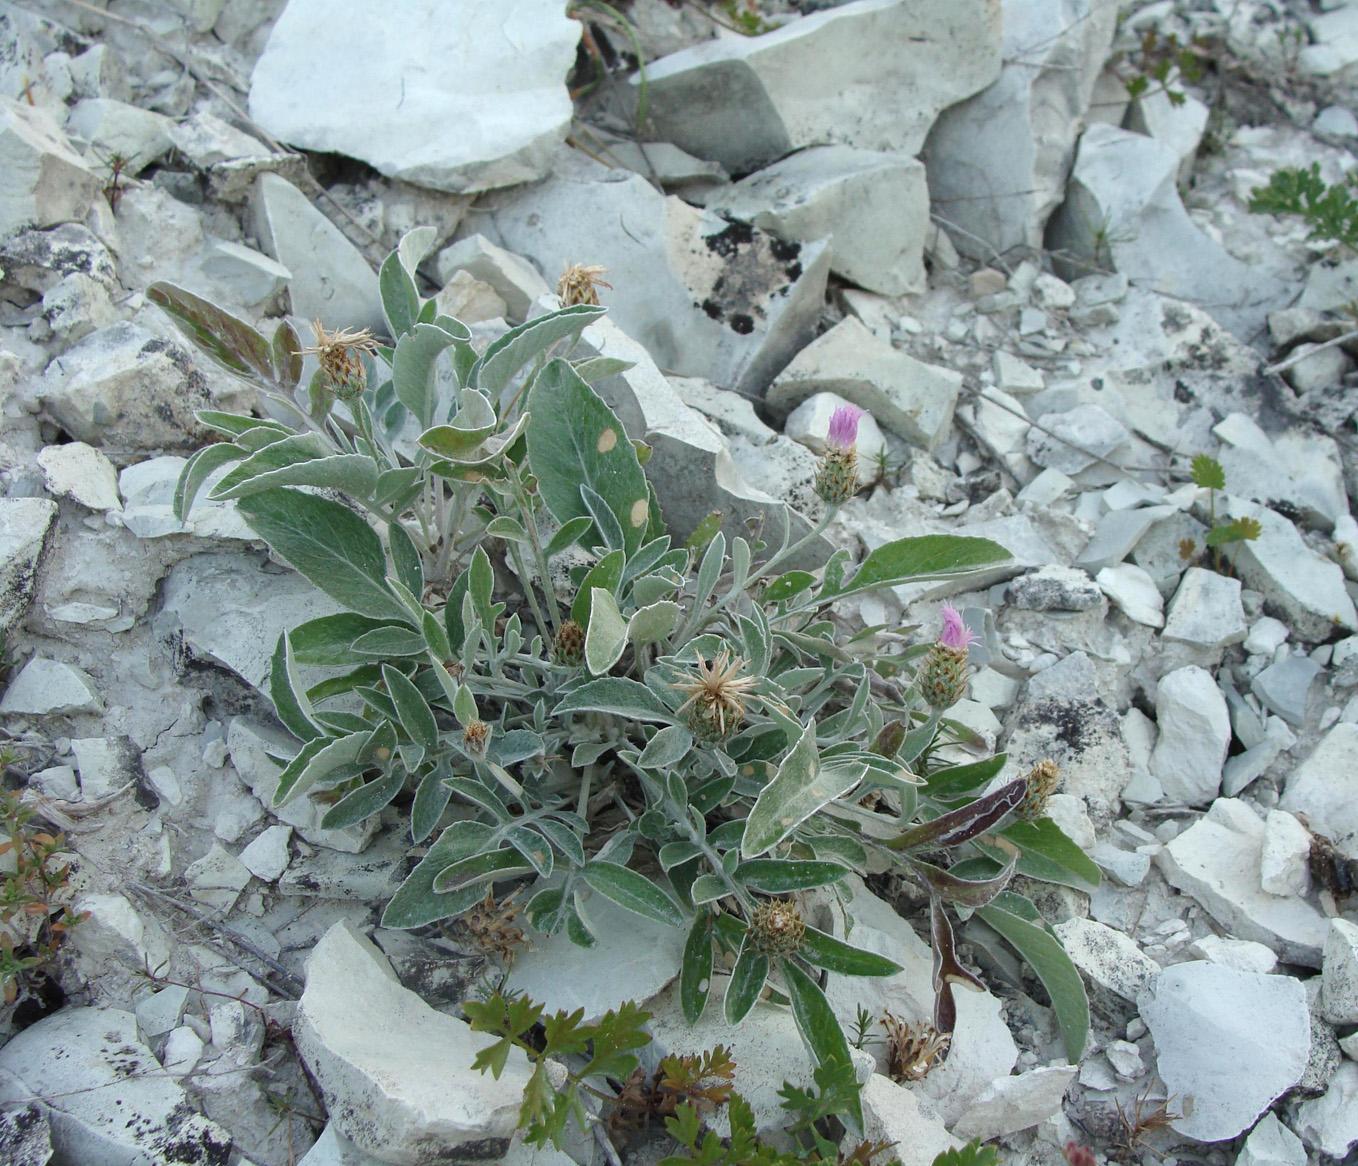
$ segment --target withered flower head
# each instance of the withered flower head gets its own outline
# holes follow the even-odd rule
[[[700,738],[722,741],[737,728],[746,715],[745,697],[757,682],[755,677],[741,675],[744,660],[733,655],[724,647],[710,664],[700,658],[697,663],[698,675],[690,679],[677,682],[673,687],[689,695],[678,711],[681,715],[687,711],[690,726]]]
[[[465,727],[463,734],[463,744],[467,751],[474,754],[484,754],[489,740],[490,728],[486,722],[479,720],[474,720]]]
[[[585,633],[581,625],[573,619],[566,619],[560,626],[554,638],[552,653],[555,662],[568,666],[578,666],[583,660]]]
[[[366,373],[361,354],[375,352],[377,348],[376,337],[367,329],[351,329],[327,330],[319,320],[313,320],[312,327],[317,343],[302,349],[302,354],[316,354],[326,383],[338,399],[348,401],[360,397],[366,386]]]
[[[950,1045],[951,1035],[940,1032],[929,1022],[913,1025],[887,1011],[883,1014],[882,1022],[887,1032],[887,1075],[899,1083],[921,1081],[943,1057]]]
[[[572,264],[566,268],[558,281],[557,294],[564,307],[581,304],[598,305],[599,300],[596,288],[601,287],[612,289],[612,285],[600,278],[608,271],[604,266]]]
[[[761,902],[755,909],[749,925],[748,940],[758,952],[770,957],[789,956],[798,950],[805,934],[806,926],[795,904],[788,900],[771,899]]]

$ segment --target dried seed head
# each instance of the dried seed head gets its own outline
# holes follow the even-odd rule
[[[490,727],[486,722],[479,720],[474,720],[465,727],[463,735],[463,744],[468,752],[479,755],[484,754],[486,750],[490,734]]]
[[[748,932],[749,941],[759,953],[771,957],[780,957],[793,954],[800,948],[805,932],[806,926],[793,902],[775,899],[762,901],[756,908],[751,919]]]
[[[602,266],[573,264],[566,268],[558,281],[557,294],[564,307],[581,304],[598,305],[599,300],[596,288],[601,287],[612,289],[612,285],[599,278],[608,270]]]
[[[942,1033],[929,1023],[913,1025],[886,1011],[881,1019],[887,1032],[887,1074],[898,1083],[921,1081],[942,1059],[950,1046],[951,1034]]]
[[[459,927],[482,954],[498,959],[505,969],[511,968],[519,950],[525,945],[525,932],[515,923],[520,910],[512,896],[500,902],[496,901],[493,890],[488,890],[485,899],[470,909],[459,921]]]
[[[710,664],[700,658],[697,663],[698,676],[674,684],[674,688],[688,696],[678,711],[681,715],[686,712],[689,726],[701,740],[722,741],[736,731],[746,714],[745,698],[757,681],[754,677],[740,675],[745,662],[724,647]]]
[[[317,354],[325,384],[338,400],[348,401],[356,399],[366,389],[366,372],[361,353],[375,353],[377,346],[376,339],[369,330],[340,329],[332,332],[325,329],[318,319],[311,324],[317,343],[302,349],[302,354]]]
[[[1027,791],[1024,799],[1017,811],[1018,817],[1030,821],[1043,817],[1046,812],[1048,801],[1060,784],[1060,771],[1058,765],[1052,759],[1044,759],[1036,764],[1026,777]]]
[[[581,625],[573,619],[567,619],[560,625],[553,643],[552,656],[556,663],[571,667],[575,667],[582,663],[585,639],[585,632]]]

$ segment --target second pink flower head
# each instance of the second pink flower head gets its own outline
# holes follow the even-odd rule
[[[978,637],[968,629],[960,612],[950,604],[945,604],[939,609],[943,625],[937,641],[944,646],[956,650],[967,649],[972,645],[980,642]]]
[[[859,423],[864,411],[855,406],[846,404],[836,408],[831,416],[827,438],[827,444],[831,449],[846,451],[854,447],[857,439]]]

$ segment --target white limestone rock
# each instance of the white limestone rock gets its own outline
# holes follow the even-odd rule
[[[84,922],[71,933],[70,946],[82,975],[90,979],[106,974],[119,967],[126,971],[164,971],[168,968],[171,951],[171,938],[153,915],[139,913],[125,896],[115,893],[89,893],[78,896],[73,905],[75,911],[85,916]]]
[[[438,314],[449,316],[469,325],[497,319],[507,319],[509,314],[506,302],[492,286],[477,279],[464,270],[458,270],[435,296]]]
[[[459,272],[464,272],[493,288],[506,304],[509,320],[518,323],[527,319],[535,302],[551,292],[546,280],[530,262],[498,246],[478,233],[464,237],[440,251],[433,261],[439,280],[446,284]]]
[[[816,392],[832,392],[872,413],[880,424],[903,439],[923,449],[934,449],[948,434],[962,381],[961,375],[952,370],[925,364],[876,337],[855,317],[848,317],[800,351],[775,379],[765,399],[772,411],[784,414],[802,400]]]
[[[1244,803],[1234,799],[1218,799],[1204,817],[1170,841],[1156,856],[1156,864],[1171,884],[1193,898],[1233,936],[1266,944],[1285,961],[1319,968],[1327,924],[1325,917],[1310,903],[1300,898],[1283,898],[1265,893],[1259,882],[1265,823]]]
[[[897,1147],[908,1147],[912,1158],[916,1156],[920,1162],[932,1162],[937,1155],[960,1144],[939,1121],[927,1113],[913,1091],[878,1073],[874,1073],[863,1086],[860,1095],[864,1118],[864,1139],[870,1142],[890,1143]]]
[[[83,800],[93,801],[123,790],[138,780],[141,775],[141,751],[129,737],[122,736],[91,738],[73,738],[70,743],[75,756]]]
[[[122,505],[118,492],[117,473],[113,465],[102,452],[83,442],[71,442],[47,447],[38,453],[37,462],[42,470],[48,491],[59,497],[69,496],[86,508],[100,511],[121,510]]]
[[[192,292],[201,280],[207,284],[213,301],[228,307],[255,309],[266,308],[273,304],[292,279],[291,271],[276,260],[241,244],[222,240],[212,240],[207,245],[193,274],[186,273],[185,283]]]
[[[982,92],[942,112],[925,146],[932,206],[945,222],[962,228],[951,235],[955,246],[965,255],[984,258],[1016,248],[1040,249],[1047,218],[1061,202],[1079,131],[1111,42],[1117,11],[1111,0],[1005,0],[1003,11],[1005,64],[998,79]]]
[[[265,882],[275,882],[282,876],[290,861],[289,845],[293,829],[286,825],[275,824],[266,828],[241,851],[238,857],[242,865],[254,876]]]
[[[1250,689],[1268,711],[1274,713],[1292,726],[1301,727],[1306,721],[1310,700],[1325,670],[1316,661],[1305,655],[1293,654],[1279,658],[1251,679]]]
[[[308,320],[319,319],[330,329],[370,327],[385,335],[386,325],[381,310],[376,273],[351,241],[296,187],[278,174],[264,173],[257,178],[252,194],[255,233],[262,248],[292,274],[287,288],[292,314]]]
[[[1269,894],[1280,896],[1304,896],[1310,889],[1309,861],[1311,838],[1309,831],[1291,814],[1281,810],[1270,810],[1265,819],[1265,829],[1261,852],[1261,888]]]
[[[0,714],[26,716],[40,716],[102,711],[103,705],[93,679],[83,670],[73,665],[40,657],[33,657],[9,683],[0,702]]]
[[[70,110],[66,120],[66,128],[71,137],[84,144],[91,168],[98,170],[116,155],[124,160],[123,173],[133,177],[172,149],[171,120],[163,115],[118,101],[102,98],[81,100]]]
[[[1335,563],[1319,555],[1306,544],[1292,523],[1271,509],[1233,496],[1219,500],[1218,510],[1229,520],[1248,516],[1259,522],[1262,529],[1259,539],[1231,544],[1226,554],[1247,586],[1263,592],[1285,617],[1297,638],[1312,643],[1327,641],[1337,627],[1358,631],[1358,613],[1344,586],[1343,570]]]
[[[1143,568],[1131,563],[1120,563],[1101,569],[1096,576],[1096,582],[1107,597],[1133,622],[1153,628],[1164,626],[1163,598],[1153,578]]]
[[[987,1140],[1033,1127],[1061,1112],[1064,1096],[1076,1077],[1078,1069],[1074,1064],[1038,1068],[1016,1075],[998,1078],[969,1104],[965,1112],[952,1125],[952,1132],[960,1138],[979,1138]]]
[[[1139,995],[1149,987],[1160,972],[1160,966],[1142,951],[1131,937],[1096,920],[1075,917],[1055,924],[1054,929],[1068,955],[1083,974],[1098,987],[1128,1002],[1135,1003]]]
[[[1236,1159],[1236,1166],[1306,1166],[1307,1158],[1302,1141],[1271,1112],[1265,1114],[1250,1133]]]
[[[36,390],[49,413],[74,439],[114,450],[157,450],[195,445],[203,434],[194,411],[213,407],[207,379],[184,348],[164,340],[133,322],[120,322],[89,335],[50,364]]]
[[[1276,954],[1267,946],[1257,942],[1214,935],[1209,935],[1191,943],[1189,953],[1214,963],[1241,971],[1263,974],[1272,973],[1279,963]]]
[[[101,197],[103,180],[83,162],[52,118],[39,107],[0,96],[0,172],[7,176],[0,190],[0,239],[24,227],[45,227],[84,220],[95,200]]]
[[[1168,146],[1179,159],[1175,180],[1182,185],[1191,175],[1195,156],[1208,122],[1210,108],[1191,93],[1183,90],[1181,79],[1175,78],[1165,85],[1152,85],[1150,89],[1133,100],[1125,124],[1127,129],[1146,135]],[[1179,100],[1170,100],[1172,86]]]
[[[87,1164],[135,1163],[147,1166],[220,1166],[233,1152],[230,1134],[198,1113],[185,1093],[138,1038],[134,1013],[115,1009],[69,1007],[48,1016],[13,1037],[0,1051],[0,1102],[31,1101],[34,1097],[51,1127],[52,1145],[59,1161]]]
[[[1065,201],[1050,221],[1046,245],[1072,253],[1071,267],[1081,260],[1103,268],[1110,267],[1162,295],[1199,304],[1226,327],[1239,335],[1249,335],[1263,325],[1268,312],[1282,303],[1284,288],[1274,277],[1233,257],[1195,225],[1182,205],[1175,185],[1180,159],[1173,148],[1149,137],[1096,123],[1082,135]]]
[[[298,1003],[293,1033],[298,1052],[325,1098],[331,1122],[358,1147],[396,1166],[420,1166],[434,1156],[458,1151],[478,1157],[497,1157],[508,1146],[529,1074],[527,1058],[514,1049],[499,1079],[469,1071],[474,1055],[492,1039],[473,1034],[466,1022],[433,1010],[414,993],[402,987],[382,954],[344,921],[331,927],[312,951],[307,963],[306,988]]]
[[[1284,976],[1255,975],[1204,962],[1189,962],[1165,969],[1141,1000],[1139,1009],[1156,1043],[1158,1072],[1170,1093],[1179,1099],[1181,1116],[1170,1124],[1177,1132],[1201,1141],[1225,1141],[1246,1130],[1271,1103],[1297,1083],[1306,1067],[1310,1046],[1310,1021],[1305,992],[1300,981]]]
[[[1358,1142],[1358,1063],[1345,1061],[1329,1083],[1326,1091],[1321,1097],[1302,1102],[1298,1109],[1296,1123],[1297,1131],[1307,1146],[1337,1160],[1345,1157]]]
[[[1225,699],[1210,673],[1198,666],[1189,666],[1170,673],[1161,679],[1156,691],[1156,718],[1159,735],[1150,763],[1150,771],[1161,783],[1170,798],[1192,805],[1203,805],[1215,798],[1220,789],[1222,768],[1232,736],[1230,720]]]
[[[1093,466],[1099,457],[1114,457],[1132,436],[1123,424],[1098,405],[1082,404],[1065,412],[1042,415],[1043,428],[1032,427],[1027,438],[1028,455],[1036,464],[1072,475]]]
[[[1093,574],[1107,567],[1116,565],[1131,555],[1147,532],[1160,521],[1179,512],[1169,506],[1150,506],[1146,507],[1108,511],[1098,519],[1093,535],[1079,555],[1075,563]]]
[[[1336,917],[1330,919],[1323,955],[1321,999],[1323,1016],[1330,1024],[1341,1025],[1358,1024],[1358,924]]]
[[[1178,642],[1203,652],[1203,663],[1219,661],[1221,652],[1228,646],[1241,642],[1246,638],[1247,629],[1240,597],[1241,581],[1202,568],[1192,567],[1185,572],[1170,603],[1163,633],[1164,640]]]
[[[510,0],[489,6],[470,0],[410,0],[384,13],[380,36],[355,35],[356,29],[373,27],[362,4],[348,10],[328,0],[290,0],[272,30],[250,81],[250,116],[276,138],[308,150],[340,153],[362,160],[389,177],[443,191],[472,192],[532,181],[546,174],[552,149],[564,138],[573,114],[565,79],[574,61],[581,28],[555,0]]]
[[[893,297],[925,290],[924,244],[929,225],[929,198],[923,165],[912,158],[831,144],[802,150],[744,178],[707,203],[709,208],[729,217],[746,221],[779,237],[803,243],[831,238],[831,272],[869,290]]]
[[[661,138],[697,156],[720,161],[731,173],[746,174],[808,145],[839,144],[906,155],[917,154],[939,111],[981,90],[1000,74],[1000,0],[960,0],[941,9],[927,0],[858,0],[793,22],[773,32],[757,37],[727,37],[705,42],[650,63],[646,71],[651,126]]]
[[[1218,455],[1231,494],[1263,504],[1283,502],[1295,508],[1303,522],[1329,531],[1349,510],[1338,444],[1330,436],[1308,430],[1287,429],[1270,436],[1247,414],[1233,412],[1211,430],[1224,443]],[[1342,353],[1342,349],[1329,349],[1325,351]]]
[[[1311,828],[1332,841],[1339,850],[1350,858],[1358,859],[1358,769],[1353,762],[1358,753],[1358,724],[1342,722],[1332,727],[1310,755],[1287,776],[1280,808],[1304,815]]]
[[[585,262],[603,265],[616,292],[602,296],[614,323],[649,352],[653,362],[671,372],[701,377],[748,394],[758,394],[812,335],[821,310],[830,255],[825,243],[794,244],[656,192],[639,174],[606,168],[582,156],[562,153],[551,178],[532,187],[494,193],[481,200],[478,225],[486,237],[530,261],[552,282],[570,265]]]
[[[259,559],[252,555],[207,553],[182,560],[171,569],[163,585],[161,609],[153,619],[160,634],[179,635],[192,656],[226,667],[263,692],[280,632],[307,620],[339,611],[338,605],[302,577],[293,573],[273,574],[261,572]]]
[[[535,935],[532,947],[517,955],[509,977],[511,987],[546,1005],[548,1011],[584,1009],[587,1022],[627,1000],[644,1001],[658,994],[674,979],[682,962],[685,931],[647,919],[593,895],[583,907],[589,929],[598,942],[586,949],[572,942],[563,929],[555,935]]]

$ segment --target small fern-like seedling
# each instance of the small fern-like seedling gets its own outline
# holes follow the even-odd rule
[[[1310,228],[1308,238],[1319,241],[1334,240],[1349,248],[1358,248],[1358,201],[1352,196],[1350,183],[1327,184],[1321,176],[1319,163],[1313,163],[1310,168],[1283,168],[1273,173],[1267,186],[1254,189],[1247,208],[1253,213],[1288,214],[1300,216]]]
[[[1234,542],[1250,541],[1260,538],[1262,527],[1258,520],[1250,516],[1241,516],[1228,522],[1218,523],[1216,516],[1216,491],[1225,489],[1226,483],[1224,469],[1219,461],[1205,454],[1199,454],[1194,457],[1191,464],[1191,477],[1195,485],[1209,490],[1209,516],[1210,528],[1205,538],[1206,545],[1212,548],[1215,568],[1219,571],[1223,568],[1219,548]]]

